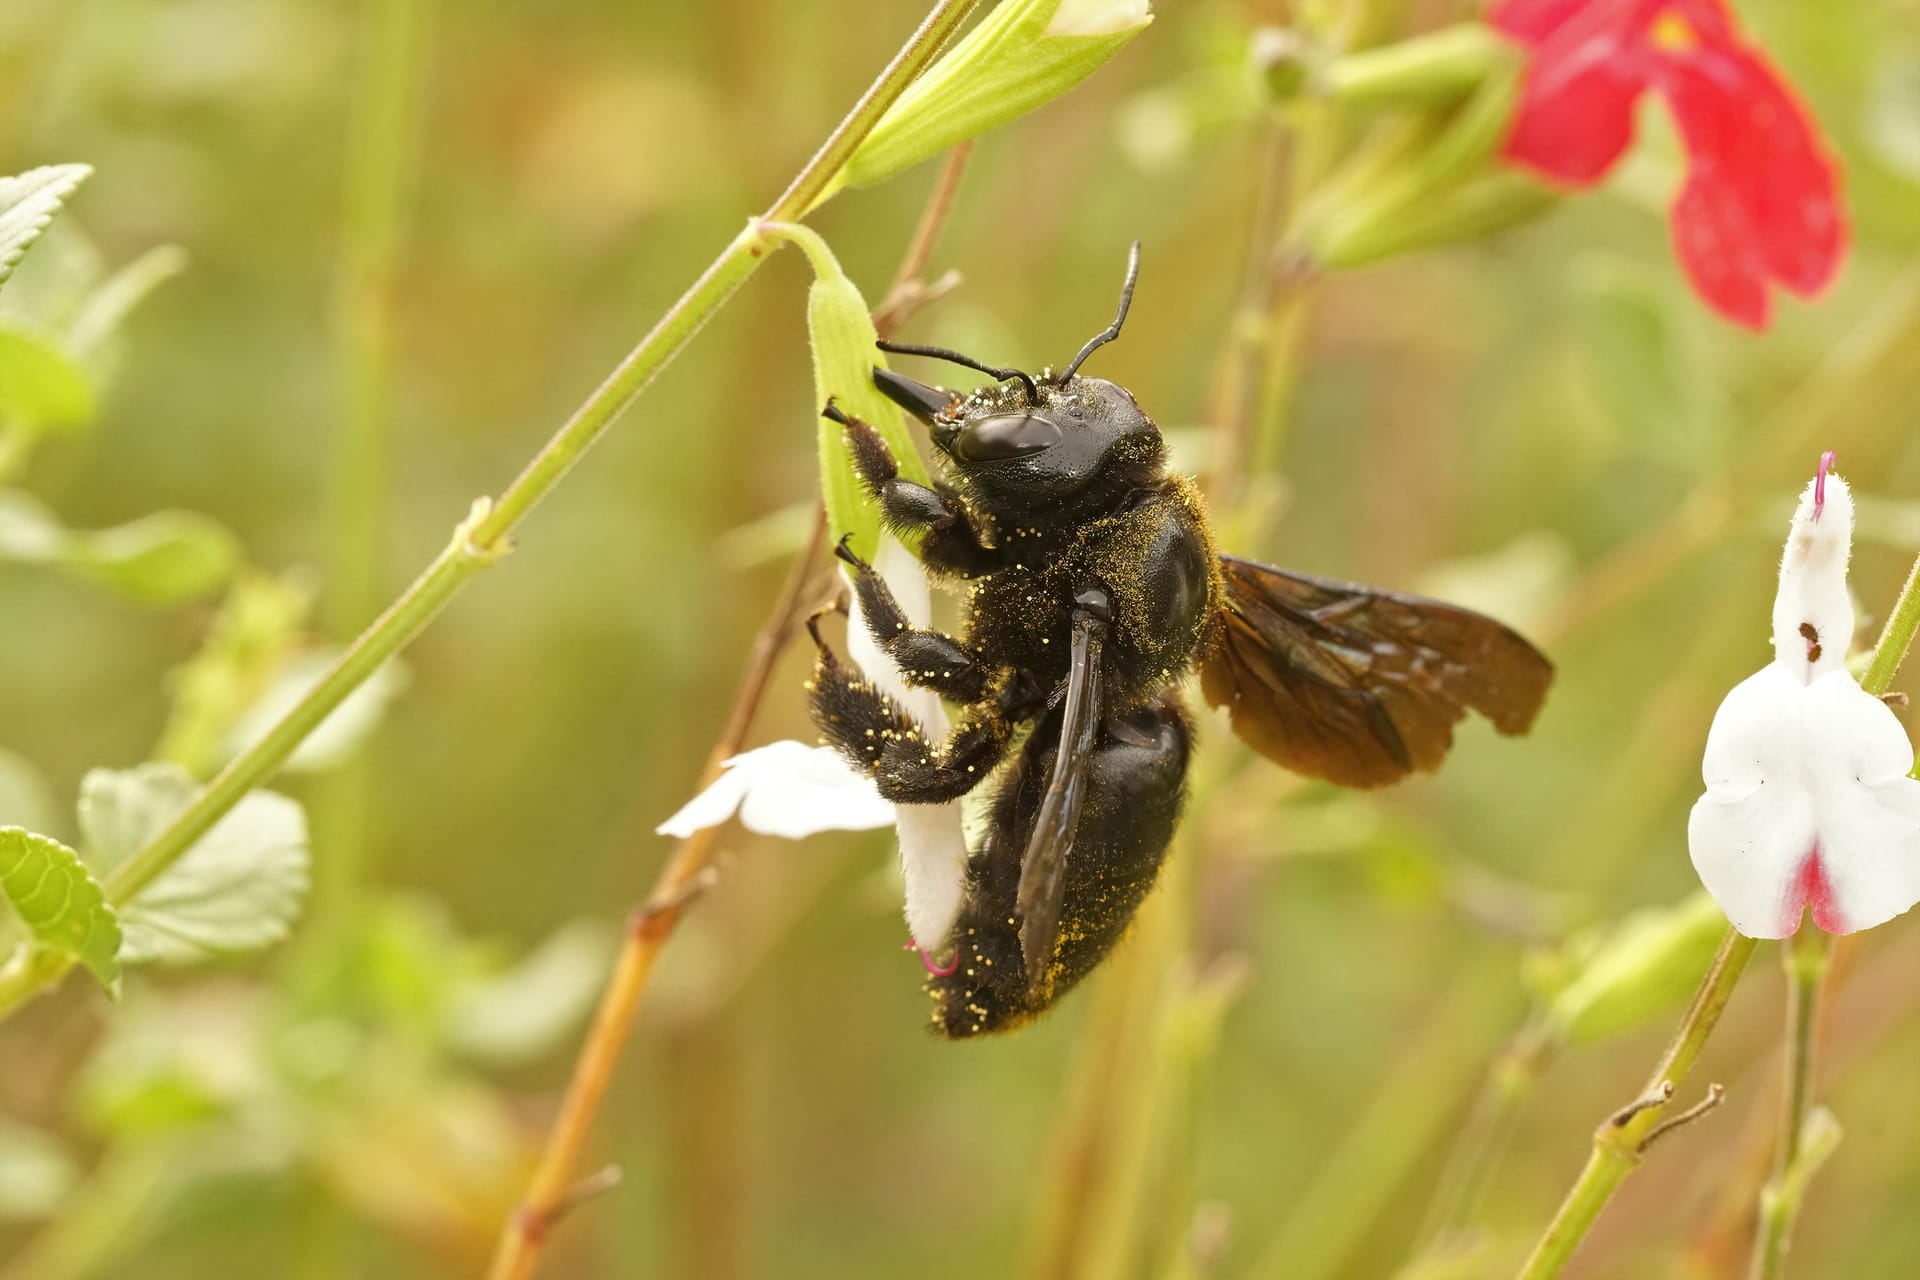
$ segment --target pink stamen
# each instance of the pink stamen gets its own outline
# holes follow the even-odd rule
[[[953,948],[951,961],[944,967],[940,967],[930,952],[923,948],[912,947],[917,953],[926,972],[933,977],[943,977],[950,976],[958,970],[960,963],[960,950],[957,945]]]
[[[1825,481],[1836,460],[1835,450],[1827,450],[1821,456],[1817,470],[1812,519],[1816,521],[1820,518],[1825,499]]]

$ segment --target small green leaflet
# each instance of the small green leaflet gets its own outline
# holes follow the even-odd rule
[[[0,489],[0,561],[48,565],[108,588],[137,601],[158,606],[198,599],[219,588],[233,575],[241,556],[234,534],[207,517],[184,511],[159,511],[121,526],[97,530],[68,530],[46,506],[22,491]],[[0,359],[5,358],[4,333],[0,333]]]
[[[166,871],[121,908],[125,963],[190,963],[263,948],[284,939],[302,907],[309,883],[308,833],[303,811],[294,800],[263,790],[249,795]],[[190,775],[176,765],[149,764],[127,771],[94,770],[82,781],[79,817],[91,863],[105,874],[153,837],[189,803],[198,789]]]
[[[92,172],[89,165],[69,164],[38,168],[14,177],[0,178],[0,284],[4,284],[26,252],[43,233],[66,199]]]
[[[110,992],[117,987],[122,930],[114,911],[106,903],[101,889],[77,855],[59,842],[16,827],[0,828],[0,890],[40,946],[73,958],[87,967]]]

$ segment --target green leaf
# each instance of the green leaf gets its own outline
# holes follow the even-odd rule
[[[279,577],[255,570],[239,573],[211,622],[200,650],[169,676],[174,706],[153,758],[178,764],[197,776],[205,776],[224,761],[223,746],[247,708],[256,701],[289,656],[296,651],[312,600],[312,588],[296,574]]]
[[[599,922],[577,921],[560,929],[516,965],[502,973],[468,978],[458,986],[446,1011],[446,1034],[451,1046],[467,1055],[496,1066],[528,1061],[557,1044],[579,1025],[590,1011],[606,979],[616,946],[611,930]]]
[[[66,331],[65,347],[74,357],[87,362],[103,379],[111,373],[112,340],[129,315],[160,285],[183,273],[189,260],[185,250],[175,244],[154,247],[118,269],[84,298]]]
[[[265,993],[247,990],[203,991],[150,992],[121,1009],[81,1070],[72,1093],[76,1116],[90,1131],[110,1139],[157,1139],[205,1128],[252,1101],[256,1116],[285,1115],[259,1107],[268,1088],[260,1048]],[[272,1149],[274,1139],[257,1130],[250,1134],[256,1156]]]
[[[955,145],[999,127],[1075,88],[1152,22],[1149,0],[1004,0],[905,91],[851,157],[839,178],[844,185],[863,186],[876,183]]]
[[[1703,891],[1670,906],[1640,909],[1608,928],[1573,939],[1559,958],[1534,962],[1537,986],[1552,987],[1545,1004],[1549,1021],[1564,1038],[1576,1042],[1596,1041],[1636,1028],[1681,1006],[1696,986],[1727,927],[1725,916]]]
[[[5,283],[24,254],[44,232],[67,198],[92,172],[90,165],[68,164],[38,168],[17,176],[0,179],[0,286]]]
[[[35,434],[69,432],[90,424],[95,410],[94,393],[86,373],[65,351],[41,336],[14,328],[0,328],[0,424]]]
[[[112,908],[107,905],[100,887],[74,852],[56,841],[16,827],[0,828],[0,889],[39,945],[83,963],[110,992],[117,986],[123,929]]]
[[[67,530],[49,509],[24,492],[0,489],[0,560],[55,566],[148,604],[164,605],[198,598],[218,588],[233,575],[241,553],[234,536],[214,520],[189,512],[161,511],[124,525],[97,531]]]
[[[162,605],[197,599],[221,588],[231,577],[240,560],[240,548],[234,536],[218,522],[193,512],[160,511],[113,529],[70,534],[63,563],[81,575],[143,603]]]
[[[256,791],[249,795],[157,879],[121,908],[126,963],[188,963],[261,949],[284,939],[301,909],[309,883],[308,833],[304,813],[296,802],[272,792]],[[128,771],[95,770],[82,781],[79,819],[90,861],[102,872],[109,871],[155,835],[190,803],[198,788],[189,774],[174,764],[147,764]]]
[[[350,694],[296,749],[281,768],[288,772],[314,772],[332,768],[350,760],[379,723],[389,705],[406,690],[410,677],[404,664],[390,660]],[[239,753],[263,737],[315,687],[333,667],[341,651],[332,647],[297,654],[282,668],[258,699],[240,717],[227,742],[229,756]]]

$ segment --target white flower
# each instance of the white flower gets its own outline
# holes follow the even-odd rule
[[[905,916],[916,945],[926,952],[939,947],[958,914],[964,894],[967,852],[959,802],[936,805],[899,805],[896,828],[905,890]],[[908,687],[897,666],[880,651],[862,617],[856,595],[849,620],[847,646],[850,657],[861,671],[921,724],[932,742],[944,740],[950,723],[939,698],[927,690]],[[923,628],[931,623],[931,601],[927,579],[916,558],[894,538],[883,534],[873,563],[912,623]]]
[[[783,740],[733,758],[720,778],[657,828],[658,833],[683,838],[698,829],[723,823],[738,810],[742,824],[757,833],[796,838],[831,829],[861,830],[896,824],[906,896],[905,916],[916,945],[925,953],[940,946],[958,914],[964,894],[967,853],[959,804],[893,806],[880,796],[872,780],[832,749]],[[863,673],[919,721],[934,741],[945,737],[949,722],[937,695],[907,686],[896,665],[881,652],[863,621],[856,595],[847,632],[848,655]],[[908,617],[919,627],[930,623],[931,605],[927,580],[916,558],[896,540],[883,534],[874,564]]]
[[[1861,688],[1845,667],[1855,617],[1846,584],[1854,508],[1846,482],[1828,473],[1829,453],[1798,504],[1783,556],[1773,616],[1775,660],[1732,690],[1715,715],[1702,764],[1707,790],[1692,811],[1688,832],[1692,861],[1704,885],[1740,932],[1759,939],[1792,936],[1809,907],[1818,928],[1841,935],[1881,924],[1920,902],[1920,782],[1906,776],[1915,761],[1911,743],[1890,707]]]
[[[828,830],[865,830],[891,825],[895,817],[893,806],[880,797],[872,781],[847,763],[837,750],[787,740],[776,742],[726,760],[723,775],[655,829],[661,834],[683,839],[697,830],[725,822],[738,810],[742,826],[757,833],[795,839]]]

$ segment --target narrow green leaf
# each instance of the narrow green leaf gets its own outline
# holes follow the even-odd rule
[[[84,359],[94,359],[129,316],[157,287],[185,271],[188,260],[185,250],[176,245],[160,245],[149,250],[116,270],[84,299],[67,330],[66,347],[75,356]]]
[[[107,905],[100,887],[74,852],[56,841],[16,827],[0,828],[0,889],[39,945],[81,962],[111,991],[117,985],[123,930],[113,910]]]
[[[302,907],[309,883],[308,832],[300,805],[279,794],[261,791],[250,794],[177,862],[120,910],[126,937],[123,959],[128,963],[188,963],[261,949],[285,938]],[[89,860],[102,872],[109,871],[156,834],[191,801],[198,787],[184,770],[169,764],[147,764],[128,771],[95,770],[82,781],[79,816]]]
[[[76,572],[145,604],[170,604],[200,598],[222,587],[230,579],[240,560],[240,548],[234,536],[216,521],[193,512],[160,511],[116,528],[70,534],[63,562]]]
[[[92,172],[90,165],[68,164],[38,168],[17,176],[0,178],[0,286],[5,283],[24,254],[44,232],[67,198]]]
[[[148,604],[165,605],[199,598],[221,587],[234,573],[241,555],[236,538],[218,522],[191,512],[161,511],[120,526],[93,532],[66,529],[54,513],[27,493],[0,488],[0,560],[54,566]]]
[[[616,946],[610,930],[600,922],[577,921],[557,931],[513,967],[504,972],[467,978],[458,985],[446,1010],[446,1032],[449,1042],[464,1055],[498,1066],[529,1060],[565,1039],[589,1013],[606,977]]]

